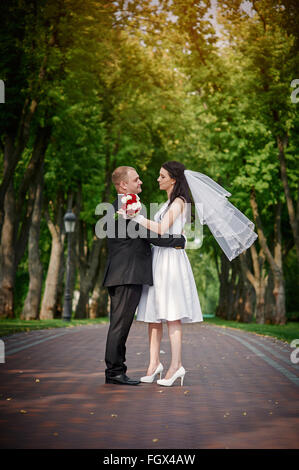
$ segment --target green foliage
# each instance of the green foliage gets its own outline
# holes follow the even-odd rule
[[[283,247],[290,246],[291,234],[277,155],[277,135],[289,135],[286,153],[288,177],[293,200],[297,200],[299,129],[297,107],[290,101],[290,84],[298,67],[298,37],[293,19],[296,9],[292,0],[285,1],[285,9],[280,9],[280,2],[261,1],[256,3],[260,8],[249,15],[240,8],[240,0],[218,2],[219,14],[218,21],[221,26],[220,41],[207,17],[210,1],[169,2],[161,0],[158,6],[141,0],[108,2],[103,0],[27,2],[13,0],[2,17],[1,41],[4,45],[0,62],[1,76],[7,83],[7,103],[0,108],[1,143],[7,130],[17,132],[22,109],[35,98],[38,102],[37,111],[31,124],[29,141],[15,170],[14,187],[17,193],[32,153],[35,136],[39,126],[51,126],[51,137],[45,160],[44,206],[57,211],[57,194],[61,193],[65,211],[68,194],[81,192],[82,202],[80,218],[86,224],[90,249],[96,221],[95,206],[102,201],[107,177],[115,167],[126,164],[136,167],[143,182],[142,203],[163,202],[167,195],[158,191],[157,181],[161,164],[168,160],[180,160],[187,168],[207,174],[233,194],[229,200],[252,220],[252,213],[249,202],[250,189],[254,186],[266,236],[273,239],[273,206],[281,199],[284,208],[282,217]],[[212,314],[217,304],[218,281],[213,259],[221,250],[205,226],[204,241],[201,249],[188,252],[204,312]],[[295,296],[296,260],[292,249],[284,261],[287,287],[287,308],[293,311],[299,310]],[[26,259],[19,266],[16,288],[18,312],[27,289],[28,278]],[[50,254],[51,239],[46,223],[43,218],[40,236],[41,259],[46,273]],[[114,189],[110,186],[110,201],[115,197]],[[0,163],[4,159],[1,148]]]
[[[101,324],[109,322],[109,317],[102,317],[99,319],[73,320],[69,321],[65,321],[60,319],[46,320],[31,320],[9,319],[0,319],[0,337],[8,336],[15,333],[24,332],[28,332],[33,330],[57,328],[76,327],[81,325],[94,324],[94,325]]]
[[[290,319],[299,321],[299,297],[294,294],[298,292],[299,269],[298,261],[296,255],[295,248],[293,248],[288,254],[287,258],[284,265],[284,273],[286,285],[286,309],[289,313],[288,318]]]

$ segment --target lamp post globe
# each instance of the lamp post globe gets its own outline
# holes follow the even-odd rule
[[[70,233],[74,232],[75,227],[76,217],[74,213],[72,211],[68,210],[64,216],[64,220],[65,228],[66,233]]]

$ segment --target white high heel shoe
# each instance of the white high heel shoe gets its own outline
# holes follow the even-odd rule
[[[154,380],[156,375],[159,374],[160,374],[160,380],[161,378],[163,369],[163,365],[160,363],[155,371],[152,375],[141,377],[140,381],[146,383],[152,383]]]
[[[183,386],[183,382],[186,371],[185,371],[184,367],[180,367],[174,374],[170,379],[163,379],[157,380],[157,384],[159,385],[166,386],[172,386],[173,384],[177,378],[181,378],[181,386]]]

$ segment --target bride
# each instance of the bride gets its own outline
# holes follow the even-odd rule
[[[170,387],[177,378],[181,378],[182,386],[185,373],[181,358],[182,346],[182,323],[201,322],[203,318],[198,294],[190,263],[185,250],[181,249],[165,249],[153,245],[152,250],[153,286],[143,285],[142,295],[138,306],[137,321],[142,321],[148,323],[150,358],[146,376],[140,378],[141,382],[153,382],[156,375],[160,373],[160,380],[156,383]],[[155,216],[155,221],[146,219],[142,216],[137,216],[132,219],[148,229],[161,235],[166,233],[175,234],[182,233],[186,220],[187,203],[191,201],[189,194],[187,181],[184,175],[185,166],[175,160],[162,165],[158,179],[160,190],[166,191],[168,199]],[[171,347],[171,362],[165,378],[161,380],[163,366],[160,361],[160,345],[163,333],[163,321],[168,323],[168,331]]]

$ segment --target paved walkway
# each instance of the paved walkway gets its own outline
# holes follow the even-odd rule
[[[104,353],[108,325],[92,325],[63,329],[43,330],[21,333],[5,338],[6,364],[0,364],[0,448],[125,449],[141,449],[264,448],[269,449],[280,448],[299,449],[299,422],[298,405],[299,365],[291,364],[290,355],[293,350],[289,345],[276,339],[202,323],[183,326],[183,364],[187,372],[182,388],[179,381],[172,387],[166,388],[153,383],[131,387],[104,384]],[[134,321],[127,343],[128,376],[138,378],[146,373],[148,357],[147,327]],[[170,345],[165,327],[161,348],[161,359],[167,371],[170,357]]]

